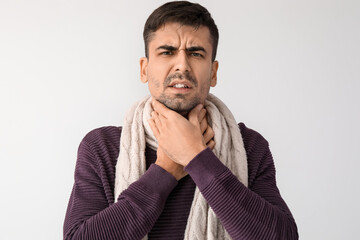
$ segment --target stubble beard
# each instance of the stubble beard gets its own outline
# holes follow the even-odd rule
[[[187,99],[186,94],[183,94],[179,93],[172,97],[168,96],[164,93],[162,93],[157,100],[163,104],[168,108],[172,110],[177,112],[182,115],[185,116],[195,107],[200,103],[200,98],[199,96],[195,96],[190,99]],[[163,84],[164,90],[168,87],[172,80],[177,78],[180,79],[185,79],[189,81],[193,84],[194,88],[198,86],[198,83],[196,79],[188,72],[183,73],[179,73],[177,72],[167,77]]]
[[[171,98],[163,93],[162,93],[157,100],[163,104],[168,108],[184,116],[185,116],[195,107],[199,104],[200,104],[200,97],[196,96],[190,99],[186,99],[186,96],[183,94],[177,94],[173,97]]]

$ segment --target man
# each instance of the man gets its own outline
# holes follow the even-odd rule
[[[221,101],[209,93],[209,88],[216,86],[218,63],[215,59],[218,40],[218,30],[208,11],[200,5],[182,1],[167,3],[157,9],[149,16],[144,29],[144,36],[146,57],[140,59],[141,81],[148,84],[151,96],[137,103],[126,116],[123,128],[107,127],[94,130],[87,135],[80,144],[75,174],[75,182],[69,203],[64,225],[64,239],[298,239],[297,228],[291,213],[282,199],[276,186],[274,165],[267,141],[261,135],[242,124],[236,124],[232,114]]]

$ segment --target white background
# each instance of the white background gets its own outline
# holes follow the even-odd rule
[[[276,165],[278,185],[298,224],[300,239],[355,239],[360,236],[359,219],[360,187],[358,173],[360,156],[360,96],[360,2],[356,0],[314,0],[292,1],[285,0],[223,1],[200,1],[212,14],[220,30],[220,40],[217,59],[220,63],[218,84],[212,91],[226,103],[233,112],[237,120],[258,131],[269,141]],[[143,56],[142,29],[147,16],[164,1],[107,1],[0,0],[0,182],[0,227],[1,239],[62,239],[62,227],[68,199],[72,188],[77,148],[85,133],[100,126],[121,125],[126,110],[136,101],[148,93],[147,88],[139,79],[139,58]]]

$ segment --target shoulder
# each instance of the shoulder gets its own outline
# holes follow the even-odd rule
[[[121,127],[111,126],[107,126],[105,127],[101,127],[93,130],[86,134],[80,144],[78,152],[79,155],[90,155],[94,157],[99,160],[104,158],[112,161],[116,161],[119,153],[119,148],[121,131]]]
[[[119,153],[119,149],[121,129],[120,127],[110,126],[105,127],[101,127],[93,130],[86,134],[79,146],[75,174],[76,181],[83,181],[84,179],[91,182],[101,182],[101,186],[104,187],[109,199],[111,199],[112,190],[114,186],[115,172],[115,167]]]
[[[268,148],[268,142],[261,134],[256,131],[252,129],[247,127],[244,123],[241,122],[237,125],[239,125],[240,130],[243,140],[245,149],[248,154],[253,151],[257,148]]]
[[[83,142],[89,145],[100,144],[111,145],[116,144],[114,145],[118,145],[119,141],[120,141],[121,127],[111,126],[105,126],[107,127],[103,127],[97,128],[93,130],[86,134],[82,141]]]
[[[251,188],[255,180],[261,175],[266,175],[273,176],[275,170],[273,161],[268,142],[261,134],[256,131],[246,127],[244,123],[238,123],[243,140],[248,162],[248,169],[249,187]]]
[[[113,201],[113,194],[115,174],[115,167],[119,152],[119,147],[121,128],[112,126],[108,126],[95,129],[86,134],[79,146],[75,171],[75,185],[80,188],[89,187],[96,187],[99,191],[103,191],[109,203]]]

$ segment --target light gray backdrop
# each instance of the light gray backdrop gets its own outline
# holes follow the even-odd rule
[[[218,86],[211,90],[226,103],[233,112],[237,120],[258,131],[269,141],[276,165],[278,185],[297,222],[301,239],[355,239],[359,237],[359,181],[360,127],[359,98],[360,82],[360,2],[356,0],[314,0],[292,1],[285,0],[201,1],[213,15],[221,32],[217,59],[220,63]],[[84,135],[94,128],[109,125],[120,125],[128,107],[148,93],[147,86],[140,83],[138,59],[143,56],[142,28],[147,16],[164,1],[92,1],[35,0],[31,1],[0,0],[0,157],[1,161],[0,180],[0,239],[62,239],[62,227],[68,199],[72,188],[77,148]]]

